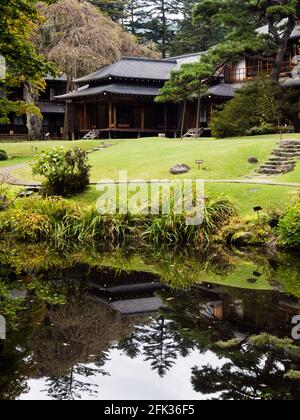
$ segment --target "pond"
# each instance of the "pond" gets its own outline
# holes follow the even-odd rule
[[[139,249],[129,247],[102,250],[95,247],[78,248],[74,245],[59,249],[45,245],[22,245],[3,241],[0,245],[0,312],[2,321],[0,347],[0,400],[79,400],[164,400],[285,399],[300,400],[300,342],[291,338],[294,317],[300,314],[300,262],[298,256],[283,254],[265,255],[261,252],[223,249],[210,249],[199,254],[193,250]]]

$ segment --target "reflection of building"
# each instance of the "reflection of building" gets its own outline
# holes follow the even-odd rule
[[[159,278],[149,273],[133,273],[127,274],[123,272],[119,275],[113,274],[109,271],[99,273],[98,277],[94,275],[90,281],[89,294],[92,299],[116,311],[123,316],[143,315],[158,312],[163,305],[162,300],[154,294],[155,292],[167,288],[160,283]]]
[[[265,328],[280,329],[289,333],[290,335],[291,321],[294,316],[300,314],[300,305],[297,299],[292,297],[287,296],[274,291],[253,291],[242,289],[209,285],[203,285],[196,288],[201,290],[202,303],[200,311],[203,316],[210,319],[216,319],[220,321],[229,321],[238,325],[241,329],[250,328]]]

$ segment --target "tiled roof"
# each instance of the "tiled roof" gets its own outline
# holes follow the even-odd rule
[[[109,85],[95,87],[89,88],[91,87],[86,87],[85,89],[81,89],[62,96],[57,96],[56,99],[70,99],[103,94],[107,93],[112,94],[146,96],[151,96],[156,97],[159,93],[159,87],[152,87],[132,85],[114,84]]]
[[[120,61],[91,74],[76,80],[77,83],[83,83],[95,81],[111,77],[118,78],[140,79],[144,80],[147,79],[152,80],[165,81],[169,79],[171,71],[177,66],[177,60],[161,60],[138,58],[125,57]]]
[[[205,95],[206,96],[210,95],[215,96],[228,97],[232,97],[234,96],[236,91],[242,87],[242,85],[240,84],[218,83],[217,85],[209,87],[209,88]]]

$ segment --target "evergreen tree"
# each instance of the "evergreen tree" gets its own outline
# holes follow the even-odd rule
[[[145,21],[147,14],[143,6],[143,0],[128,0],[125,5],[124,12],[123,27],[136,36],[143,38]]]
[[[89,0],[90,3],[98,8],[104,13],[108,15],[115,21],[121,23],[123,22],[125,15],[126,1],[124,0]]]
[[[146,12],[148,17],[145,21],[144,26],[145,31],[144,36],[146,40],[155,42],[158,46],[162,54],[163,59],[167,57],[170,49],[170,45],[175,35],[178,24],[178,15],[182,12],[183,8],[182,0],[144,0],[143,7]]]
[[[222,41],[226,32],[225,28],[219,25],[212,25],[204,21],[200,22],[196,24],[193,17],[195,5],[198,3],[198,0],[183,0],[183,18],[179,23],[178,31],[171,45],[171,55],[174,56],[205,51]]]
[[[286,56],[289,41],[299,15],[299,1],[293,0],[268,0],[262,1],[250,0],[201,0],[196,6],[194,13],[196,24],[201,25],[205,23],[209,25],[216,25],[220,26],[226,30],[227,34],[219,45],[210,51],[210,60],[216,65],[230,63],[238,60],[242,58],[252,58],[265,62],[272,63],[272,82],[278,85],[281,71],[281,66]],[[259,31],[256,29],[264,27],[264,31]]]

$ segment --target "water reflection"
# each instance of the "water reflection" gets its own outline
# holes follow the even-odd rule
[[[60,250],[14,245],[0,255],[0,312],[7,319],[7,340],[0,342],[0,399],[7,399],[133,399],[300,399],[300,382],[295,372],[300,371],[300,345],[290,340],[292,316],[300,313],[300,267],[297,257],[289,255],[266,256],[254,254],[237,254],[224,250],[209,250],[206,255],[148,250],[138,253],[131,249],[102,252],[95,250],[69,250],[63,254]]]

